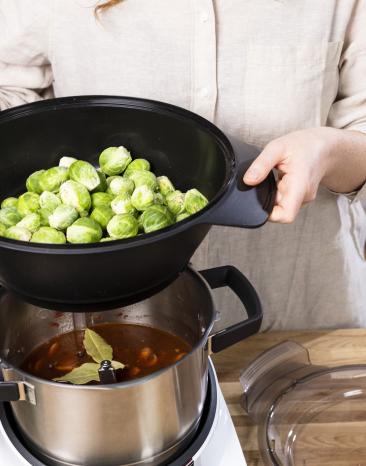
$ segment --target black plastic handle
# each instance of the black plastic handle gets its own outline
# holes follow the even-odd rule
[[[267,220],[273,208],[276,191],[276,182],[273,172],[260,184],[254,187],[246,185],[243,181],[243,177],[246,171],[255,158],[259,155],[260,151],[257,147],[246,144],[233,138],[230,138],[236,157],[237,168],[236,169],[235,179],[226,194],[204,220],[207,223],[218,225],[222,225],[247,228],[257,228],[264,224]]]
[[[17,401],[19,400],[20,396],[18,385],[16,382],[6,382],[0,381],[0,402],[4,402]]]
[[[236,268],[232,266],[223,266],[204,270],[199,272],[205,279],[211,288],[213,289],[227,286],[235,293],[243,304],[247,313],[248,318],[221,331],[211,337],[211,348],[214,353],[218,352],[258,332],[261,325],[263,316],[261,304],[257,292],[246,277]]]

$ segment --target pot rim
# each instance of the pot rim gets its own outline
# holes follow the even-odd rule
[[[91,390],[109,390],[129,388],[133,386],[148,382],[158,377],[164,373],[184,363],[191,355],[193,353],[203,347],[207,342],[214,326],[216,314],[212,290],[208,283],[200,273],[190,266],[187,266],[185,270],[190,273],[200,281],[202,287],[206,288],[211,305],[212,314],[210,322],[205,331],[199,340],[185,356],[178,361],[146,376],[128,381],[110,384],[90,385],[79,385],[65,384],[41,378],[33,375],[7,362],[6,359],[0,357],[0,369],[4,368],[13,370],[22,377],[24,381],[32,383],[33,379],[37,383],[49,385],[64,389]],[[14,380],[16,383],[18,380]]]
[[[161,114],[174,116],[184,121],[199,124],[200,128],[209,133],[224,153],[226,162],[227,170],[224,183],[214,197],[204,209],[175,224],[160,230],[135,237],[116,240],[111,242],[61,245],[53,244],[32,243],[0,237],[0,246],[12,250],[49,254],[90,254],[131,248],[161,240],[174,234],[178,234],[187,230],[197,223],[205,223],[202,218],[219,203],[235,182],[236,164],[235,154],[231,143],[222,131],[215,125],[201,116],[180,107],[163,102],[135,97],[104,95],[81,95],[49,99],[19,106],[8,109],[0,113],[0,123],[11,121],[32,114],[37,114],[52,110],[108,106],[112,108],[123,107],[133,109],[139,109],[151,112],[157,111]]]

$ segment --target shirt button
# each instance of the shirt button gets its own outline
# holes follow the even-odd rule
[[[206,87],[202,87],[204,88],[201,88],[200,93],[202,97],[207,97],[209,93],[208,89]]]
[[[203,21],[204,23],[208,21],[208,17],[207,13],[202,13],[201,16],[202,23]]]

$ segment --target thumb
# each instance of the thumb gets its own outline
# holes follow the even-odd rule
[[[253,162],[247,170],[244,176],[244,182],[248,185],[256,185],[262,182],[268,175],[273,168],[281,161],[283,153],[282,145],[272,142],[267,145],[259,155]]]

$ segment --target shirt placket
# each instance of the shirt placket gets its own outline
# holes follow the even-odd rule
[[[192,52],[192,111],[212,121],[214,118],[217,95],[217,69],[216,56],[217,52],[216,35],[216,22],[214,6],[212,0],[191,0],[193,5],[194,17],[194,32]]]

